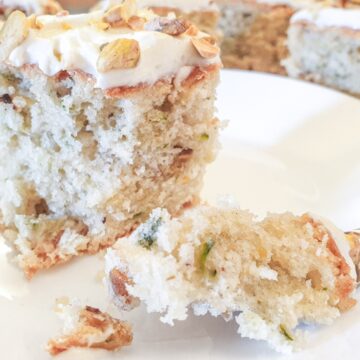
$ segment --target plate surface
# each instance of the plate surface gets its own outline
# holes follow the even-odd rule
[[[222,138],[223,148],[216,162],[208,169],[203,196],[214,204],[219,195],[233,194],[241,206],[262,215],[269,211],[316,212],[331,219],[345,230],[360,227],[360,101],[339,93],[314,85],[269,75],[235,71],[223,71],[218,100],[219,118],[229,120],[228,127],[223,131]],[[360,305],[343,316],[330,327],[308,327],[309,335],[306,350],[291,356],[283,356],[271,351],[265,343],[242,339],[236,333],[236,324],[208,316],[197,318],[190,316],[188,321],[178,323],[172,328],[160,323],[157,315],[147,315],[142,308],[121,316],[133,322],[135,336],[134,345],[115,354],[98,351],[73,350],[56,358],[62,360],[153,359],[265,359],[341,359],[358,359],[357,350],[360,337]],[[0,347],[1,358],[8,360],[45,360],[50,358],[42,348],[49,338],[60,333],[61,324],[53,311],[56,298],[64,297],[77,298],[88,305],[100,307],[120,316],[108,302],[101,280],[102,256],[97,256],[78,259],[67,265],[38,276],[30,283],[24,280],[20,271],[6,260],[7,247],[0,242]]]

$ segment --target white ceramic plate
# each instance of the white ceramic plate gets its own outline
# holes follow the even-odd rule
[[[229,125],[222,135],[223,149],[216,162],[209,168],[204,191],[204,197],[214,203],[219,195],[233,194],[242,206],[260,214],[270,211],[283,211],[290,210],[296,212],[313,211],[328,217],[345,230],[360,227],[360,101],[318,86],[274,76],[236,71],[223,71],[218,103],[220,118],[229,120]],[[0,358],[8,360],[43,360],[51,358],[42,349],[48,338],[60,333],[61,324],[53,311],[55,299],[64,296],[75,297],[87,304],[117,313],[108,303],[101,281],[102,256],[81,258],[67,265],[38,276],[30,283],[24,280],[20,271],[6,261],[7,248],[0,244]],[[74,350],[59,356],[59,360],[155,359],[276,359],[284,357],[269,349],[265,343],[242,339],[236,333],[236,326],[234,322],[227,323],[220,318],[190,316],[189,320],[169,327],[160,323],[157,315],[148,315],[140,308],[131,313],[120,315],[133,322],[135,337],[134,345],[115,353],[95,351]],[[360,337],[360,306],[343,315],[333,326],[321,328],[309,328],[308,346],[305,350],[285,359],[359,359],[358,344]]]

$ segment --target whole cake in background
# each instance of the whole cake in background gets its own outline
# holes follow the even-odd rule
[[[81,254],[95,253],[130,232],[156,207],[165,207],[173,215],[197,203],[206,166],[214,159],[218,146],[219,121],[214,117],[215,90],[221,65],[218,48],[210,37],[185,21],[170,17],[160,17],[132,6],[122,7],[80,15],[27,17],[17,10],[9,17],[0,34],[0,180],[0,232],[16,250],[18,262],[29,278],[38,271],[66,261]]]
[[[28,15],[35,14],[39,15],[42,14],[55,14],[62,10],[61,6],[57,1],[53,0],[0,0],[0,19],[2,20],[6,19],[11,12],[15,10],[18,10],[22,11]]]
[[[218,34],[217,25],[218,25],[219,11],[213,0],[138,0],[137,5],[142,8],[149,8],[157,14],[162,16],[166,16],[170,13],[175,13],[178,17],[186,19],[192,22],[201,30],[213,35]],[[94,6],[93,10],[97,10],[100,9],[105,10],[112,6],[122,4],[128,0],[101,0],[98,4]]]
[[[185,320],[191,308],[196,315],[210,314],[231,319],[234,315],[239,327],[238,332],[245,337],[267,341],[276,350],[287,353],[301,346],[304,331],[297,328],[300,323],[330,324],[343,312],[348,310],[356,304],[354,296],[357,278],[355,265],[350,255],[350,247],[345,234],[329,222],[310,214],[298,216],[288,213],[271,215],[260,221],[248,212],[228,204],[217,207],[199,206],[189,210],[178,218],[171,218],[168,212],[162,209],[155,209],[149,219],[127,238],[117,242],[113,248],[108,250],[106,257],[106,272],[111,296],[120,309],[128,310],[138,305],[141,299],[148,311],[162,313],[161,321],[173,325],[175,320]]]

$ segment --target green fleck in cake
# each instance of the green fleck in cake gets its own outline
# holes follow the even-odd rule
[[[21,12],[13,12],[5,24],[0,35],[0,218],[0,232],[15,249],[18,262],[29,278],[38,271],[66,261],[77,255],[97,252],[133,230],[155,207],[165,207],[174,216],[185,208],[197,203],[206,165],[214,159],[217,150],[219,122],[214,116],[214,101],[220,65],[219,51],[210,37],[184,21],[172,17],[159,17],[130,6],[80,15],[27,17]]]
[[[309,214],[298,216],[290,214],[270,215],[263,220],[257,220],[249,213],[234,207],[221,207],[199,206],[188,211],[178,218],[172,218],[166,210],[154,209],[149,219],[127,238],[116,243],[106,254],[106,271],[111,295],[120,309],[130,309],[138,304],[139,299],[146,305],[148,312],[158,312],[162,314],[161,321],[173,325],[175,320],[186,320],[190,308],[198,315],[210,314],[230,318],[234,315],[242,336],[266,341],[278,351],[289,352],[297,346],[303,332],[296,327],[301,323],[331,324],[342,312],[351,308],[356,302],[352,297],[356,284],[355,267],[349,255],[349,246],[344,234],[328,222]]]

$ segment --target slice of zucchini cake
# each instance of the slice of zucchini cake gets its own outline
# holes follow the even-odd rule
[[[22,11],[28,15],[34,14],[38,15],[45,14],[55,14],[63,10],[60,5],[57,1],[53,0],[0,0],[0,20],[4,20],[9,16],[12,11],[18,10]]]
[[[289,57],[284,63],[290,76],[297,77],[313,81],[359,96],[360,92],[360,55],[359,51],[360,43],[359,37],[360,31],[360,8],[349,8],[345,9],[335,8],[325,8],[314,10],[304,10],[299,12],[293,16],[289,30],[288,39]]]
[[[170,13],[175,13],[178,17],[186,19],[198,26],[201,30],[214,35],[218,34],[217,25],[218,25],[219,13],[218,8],[212,0],[137,0],[137,5],[142,8],[148,8],[150,9],[159,15],[164,16],[168,15]],[[101,9],[105,10],[112,6],[129,2],[129,0],[102,0],[93,8],[96,10]]]
[[[74,256],[87,253],[95,253],[131,231],[156,207],[164,207],[174,215],[197,202],[206,165],[214,159],[218,145],[219,122],[214,116],[215,90],[221,65],[218,49],[211,38],[186,22],[172,17],[159,17],[148,12],[127,6],[80,15],[27,17],[18,11],[11,14],[0,33],[0,205],[0,231],[18,253],[17,260],[29,278],[39,270],[68,260]]]
[[[270,215],[263,220],[257,220],[249,213],[233,207],[222,207],[198,206],[184,213],[181,217],[172,219],[167,211],[162,209],[155,209],[149,219],[127,238],[116,243],[114,247],[108,250],[106,257],[106,273],[110,292],[116,304],[122,309],[130,309],[138,304],[139,300],[144,302],[149,312],[158,312],[162,314],[161,321],[172,325],[175,320],[186,320],[190,306],[196,315],[210,314],[230,318],[235,314],[241,336],[267,341],[278,351],[288,352],[297,346],[297,340],[301,338],[301,331],[296,327],[302,322],[310,323],[329,324],[343,312],[351,308],[356,302],[352,297],[356,284],[355,266],[349,255],[349,246],[345,238],[345,234],[326,221],[309,214],[298,216],[288,213],[277,215]]]

